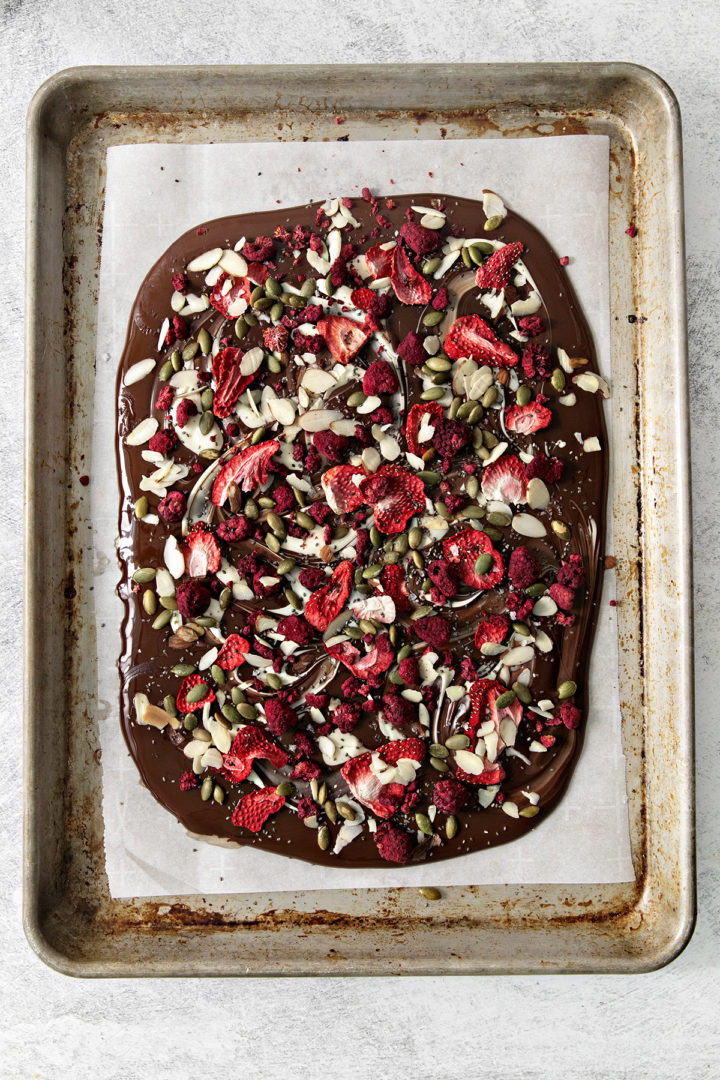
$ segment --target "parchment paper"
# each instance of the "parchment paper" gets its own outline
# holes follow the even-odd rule
[[[607,571],[591,668],[585,744],[567,795],[545,823],[514,843],[432,865],[361,870],[317,867],[259,850],[222,848],[193,839],[142,787],[120,730],[118,659],[122,605],[115,593],[119,575],[115,551],[119,498],[114,473],[115,373],[122,351],[130,309],[145,274],[170,243],[186,229],[214,217],[300,204],[332,195],[358,196],[363,185],[380,194],[434,192],[477,198],[487,186],[540,229],[559,253],[571,256],[569,272],[594,335],[601,371],[610,381],[607,216],[609,143],[605,136],[570,136],[512,140],[122,146],[108,149],[106,203],[103,229],[92,481],[91,488],[95,551],[99,721],[102,753],[106,864],[113,897],[383,886],[410,884],[584,883],[632,881],[617,679],[618,666],[613,574]],[[613,551],[610,517],[607,550]]]

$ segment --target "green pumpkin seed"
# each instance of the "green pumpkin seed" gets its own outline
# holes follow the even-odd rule
[[[432,606],[428,605],[422,605],[417,607],[411,616],[411,621],[414,621],[418,619],[423,618],[431,613],[433,610]]]
[[[270,297],[262,297],[253,304],[254,310],[261,312],[266,312],[271,310],[274,306],[276,302]]]
[[[398,628],[396,624],[391,624],[388,631],[388,635],[391,643],[394,647],[396,645],[399,637],[399,632]]]
[[[215,418],[212,411],[204,411],[200,417],[199,426],[200,433],[205,436],[209,435],[215,424]]]
[[[476,248],[484,255],[492,254],[496,249],[494,245],[491,241],[479,240],[472,246]]]
[[[197,338],[200,350],[203,355],[207,355],[210,353],[212,346],[212,338],[207,329],[203,328],[199,332]]]
[[[248,324],[246,320],[242,315],[235,321],[234,330],[235,335],[238,339],[242,339],[248,333]]]
[[[475,266],[480,266],[483,260],[483,255],[478,246],[479,245],[473,244],[468,249],[470,257]]]
[[[350,531],[349,527],[344,525],[340,525],[335,528],[333,534],[333,539],[337,540],[342,539],[348,535]]]
[[[257,301],[265,297],[265,291],[263,285],[258,285],[251,291],[249,301],[250,305],[254,307]]]
[[[419,830],[426,835],[432,836],[433,834],[432,824],[428,816],[423,813],[416,813],[415,818],[416,824]]]
[[[307,504],[307,500],[304,493],[296,488],[292,488],[293,493],[295,500],[299,507],[304,508]]]
[[[482,507],[472,504],[470,504],[462,509],[459,513],[459,518],[470,520],[481,520],[485,515],[485,511]]]
[[[328,273],[324,280],[324,284],[326,292],[328,296],[332,296],[336,290],[336,288],[331,279],[331,273]]]
[[[198,718],[194,713],[190,713],[185,716],[183,723],[184,730],[193,731],[197,728],[198,724]]]
[[[297,512],[295,516],[295,520],[297,524],[307,531],[312,531],[315,525],[314,521],[306,512]]]
[[[236,702],[237,711],[241,718],[247,720],[253,720],[257,718],[258,712],[256,705],[246,702]]]
[[[291,782],[286,780],[279,784],[276,789],[276,794],[287,799],[292,797],[296,791],[296,786]]]
[[[195,704],[205,698],[209,689],[208,685],[204,682],[200,682],[189,690],[186,694],[186,699],[189,704]]]
[[[253,445],[257,445],[261,441],[265,434],[266,430],[264,426],[254,430],[252,437],[251,435],[250,444]]]
[[[516,621],[512,623],[512,625],[515,632],[522,637],[527,637],[531,635],[531,632],[529,628],[525,623]]]
[[[474,572],[478,575],[483,575],[487,573],[492,565],[493,561],[491,553],[482,553],[476,560],[474,566]]]
[[[459,826],[457,819],[454,815],[450,815],[447,819],[445,826],[445,832],[448,840],[452,840],[457,834]]]
[[[429,746],[429,754],[433,757],[442,759],[446,759],[449,755],[449,751],[443,744],[434,743]]]
[[[544,595],[547,590],[547,586],[543,583],[538,582],[528,587],[524,591],[526,595],[532,598],[536,598]]]
[[[156,575],[155,569],[150,567],[146,567],[140,568],[133,573],[133,581],[139,584],[147,584],[154,580]]]
[[[571,535],[571,531],[568,525],[562,521],[554,520],[551,523],[551,527],[554,533],[562,540],[569,540]]]
[[[167,382],[171,377],[174,371],[172,363],[169,359],[161,367],[159,371],[159,380],[162,382]]]
[[[469,416],[475,406],[475,403],[471,401],[466,401],[457,409],[457,419],[464,420]]]
[[[423,391],[420,396],[422,401],[437,401],[444,396],[445,392],[444,388],[436,386],[434,386]]]
[[[302,297],[292,294],[283,293],[281,299],[285,306],[295,310],[305,309],[306,305],[306,301]]]
[[[372,622],[362,618],[359,622],[359,626],[363,633],[373,635],[377,634],[377,629],[376,625]]]
[[[473,432],[473,446],[479,457],[483,460],[487,459],[490,455],[488,450],[483,444],[483,433],[482,429],[476,427]]]
[[[498,392],[495,386],[491,386],[486,390],[481,399],[481,404],[484,409],[489,408],[494,405],[498,397]]]
[[[301,284],[300,291],[301,296],[307,299],[315,294],[317,286],[317,281],[313,278],[309,278]]]
[[[532,702],[532,696],[528,688],[522,683],[518,681],[512,684],[512,688],[515,693],[517,698],[521,701],[522,704],[527,705]]]
[[[437,326],[445,317],[444,311],[437,311],[433,310],[426,313],[422,320],[423,325],[429,328]]]
[[[220,455],[220,451],[215,449],[205,449],[200,452],[199,457],[208,460],[216,460]]]
[[[172,611],[166,610],[162,610],[156,617],[152,624],[152,628],[157,630],[165,628],[170,622],[172,618]]]
[[[284,589],[284,595],[289,604],[297,611],[302,611],[304,606],[302,601],[298,595],[292,590],[294,589],[287,587],[289,588]]]
[[[470,426],[474,425],[482,419],[484,412],[482,405],[476,402],[468,416],[467,421]]]
[[[370,539],[372,546],[376,548],[380,548],[383,542],[382,537],[379,531],[375,525],[373,525],[370,531]]]
[[[319,787],[317,793],[316,800],[319,804],[323,804],[327,798],[327,785],[324,781]]]
[[[558,698],[562,701],[566,700],[574,696],[577,691],[577,684],[571,680],[567,680],[558,687]]]
[[[214,784],[212,792],[212,797],[215,802],[220,805],[224,804],[226,796],[226,791],[218,784]]]
[[[497,512],[492,512],[487,515],[487,522],[491,525],[496,526],[500,528],[504,528],[510,525],[511,519],[508,515]]]
[[[396,669],[392,671],[389,677],[389,681],[395,685],[400,686],[405,684],[402,678],[399,673],[399,670]]]
[[[284,538],[286,534],[285,526],[281,517],[276,512],[272,512],[267,515],[267,523],[275,534],[281,538]]]
[[[323,805],[324,812],[332,824],[336,824],[338,819],[338,814],[334,801],[328,798]]]
[[[422,542],[423,536],[423,530],[419,527],[415,525],[408,534],[408,543],[410,548],[414,550],[418,548]]]
[[[560,368],[555,368],[552,373],[551,380],[551,384],[556,391],[561,392],[565,389],[566,379],[564,371]]]
[[[201,394],[201,406],[204,411],[211,410],[213,406],[214,396],[212,389],[206,387]]]
[[[432,375],[431,381],[434,386],[443,386],[449,381],[451,376],[449,372],[439,372]]]
[[[498,439],[492,432],[488,430],[483,430],[483,436],[484,442],[488,449],[493,450],[498,444]]]
[[[353,640],[359,640],[363,635],[361,630],[357,627],[346,627],[343,632],[344,633]]]
[[[441,474],[430,470],[421,470],[416,474],[418,478],[422,480],[423,483],[429,486],[433,486],[439,483],[442,478]]]
[[[428,276],[432,275],[439,267],[441,265],[442,259],[438,257],[434,257],[434,258],[427,260],[422,267],[422,271],[423,275]]]
[[[425,566],[425,561],[423,555],[417,550],[413,550],[412,555],[412,559],[415,566],[420,570],[424,570]]]
[[[199,344],[196,342],[189,342],[183,349],[181,353],[182,362],[186,362],[191,360],[195,357],[199,350]]]
[[[451,515],[445,503],[441,500],[437,500],[434,504],[434,508],[437,515],[445,520],[450,520]]]
[[[473,269],[474,264],[472,258],[470,254],[469,248],[463,247],[461,250],[461,257],[464,264],[467,269]]]
[[[285,309],[283,303],[279,301],[275,302],[269,310],[270,312],[270,317],[273,323],[278,323],[283,316]]]
[[[162,596],[158,599],[162,608],[170,612],[176,611],[178,607],[176,598],[173,594],[172,596]]]
[[[271,533],[265,533],[264,539],[267,546],[274,554],[279,554],[281,547],[281,542],[278,537]]]
[[[201,797],[202,801],[208,801],[211,797],[214,785],[214,781],[212,776],[208,776],[203,781],[201,788]]]
[[[484,225],[484,231],[493,231],[501,226],[503,221],[502,215],[494,215],[487,219]]]
[[[195,673],[196,669],[196,665],[185,663],[176,663],[171,669],[171,673],[179,677],[185,677]]]
[[[347,405],[351,408],[357,408],[365,402],[366,396],[363,391],[358,390],[352,393],[347,399]]]
[[[244,693],[240,687],[234,686],[231,691],[231,698],[233,703],[237,706],[246,703],[246,698]]]
[[[412,656],[413,654],[413,650],[411,645],[404,645],[399,651],[397,655],[397,660],[399,662]]]
[[[503,535],[498,528],[490,525],[484,525],[484,532],[491,540],[498,541],[502,539]]]
[[[276,298],[280,297],[283,291],[281,285],[273,277],[268,277],[265,282],[264,287],[266,294],[271,297]]]
[[[529,386],[523,385],[518,388],[516,395],[516,401],[519,406],[524,406],[530,403],[532,399],[532,392]]]
[[[276,571],[281,577],[291,572],[296,567],[296,559],[288,558],[281,561],[276,567]]]
[[[532,804],[525,807],[519,811],[520,816],[526,818],[531,818],[537,815],[540,811],[540,807]]]
[[[341,817],[348,821],[353,822],[356,817],[356,813],[354,809],[346,803],[340,801],[336,801],[336,807]]]
[[[270,355],[267,359],[267,365],[270,372],[274,374],[279,374],[282,370],[282,365],[280,361],[277,357]]]
[[[468,736],[462,733],[458,733],[449,737],[446,741],[445,745],[450,750],[466,749],[470,744],[470,740]]]
[[[177,708],[175,698],[169,694],[163,698],[163,709],[172,717],[177,717]]]
[[[217,626],[217,620],[210,616],[199,616],[194,620],[197,625],[201,627],[208,628],[213,628]]]
[[[372,564],[363,570],[363,579],[367,581],[378,577],[382,572],[383,568],[383,564],[375,563],[377,564]]]
[[[513,690],[509,690],[499,695],[495,702],[495,708],[502,709],[512,705],[516,698],[516,694]]]
[[[451,403],[449,410],[449,418],[454,419],[457,417],[458,411],[462,404],[462,399],[458,397],[454,397]]]
[[[222,610],[226,610],[232,601],[232,589],[229,587],[225,587],[221,592],[219,598],[219,603]]]
[[[437,758],[431,757],[428,759],[430,764],[436,771],[445,773],[449,770],[449,766],[447,764],[444,760]]]
[[[254,327],[258,325],[258,320],[256,315],[252,311],[247,310],[243,316],[246,322],[249,327]]]
[[[134,511],[135,516],[139,521],[148,513],[149,505],[147,497],[143,495],[135,502]]]
[[[211,675],[216,685],[222,687],[226,684],[227,678],[226,674],[223,668],[216,664],[211,665]]]
[[[478,496],[480,487],[479,482],[476,476],[471,475],[466,482],[466,491],[469,497],[474,498]]]
[[[433,887],[429,887],[423,886],[418,889],[419,894],[428,901],[435,901],[441,899],[441,894],[439,890]]]
[[[265,677],[267,685],[271,688],[275,690],[281,689],[283,684],[281,678],[273,672],[268,672]]]
[[[153,590],[148,589],[144,591],[142,599],[143,608],[148,615],[154,615],[157,609],[157,597]]]
[[[405,556],[409,550],[408,533],[401,533],[396,539],[394,543],[394,551],[398,553],[401,556]]]

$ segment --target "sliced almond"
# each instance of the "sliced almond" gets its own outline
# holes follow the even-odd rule
[[[295,403],[290,399],[278,398],[268,403],[268,409],[276,421],[285,427],[292,425],[295,421],[296,413]]]
[[[532,661],[536,652],[532,646],[520,646],[511,649],[504,653],[501,659],[502,663],[507,667],[512,668],[523,665]]]
[[[420,220],[420,225],[431,230],[439,230],[445,225],[446,219],[444,215],[434,211],[432,211],[423,215]]]
[[[306,369],[302,377],[302,386],[308,391],[313,394],[320,395],[324,394],[334,386],[336,382],[335,378],[328,372],[316,367],[312,367]]]
[[[299,425],[304,431],[313,432],[327,430],[332,422],[342,419],[342,415],[339,411],[331,410],[315,409],[317,410],[311,410],[301,415],[299,419]]]
[[[218,261],[220,267],[228,273],[235,277],[245,277],[248,272],[248,266],[247,262],[243,256],[235,251],[229,249],[224,251]]]
[[[330,429],[334,434],[349,437],[353,437],[358,424],[351,420],[342,419],[331,422]]]
[[[207,251],[198,256],[187,265],[187,269],[192,272],[198,272],[210,270],[213,266],[217,264],[223,254],[223,249],[218,247]]]
[[[499,195],[489,189],[483,189],[483,211],[487,219],[498,216],[505,218],[507,214],[507,209]]]
[[[263,362],[264,354],[263,350],[259,347],[254,347],[246,352],[242,358],[240,366],[240,374],[244,376],[248,376],[253,374],[258,371]]]
[[[548,506],[550,499],[550,494],[546,485],[542,479],[538,477],[533,477],[528,483],[526,495],[528,504],[532,510],[538,510],[544,509]]]
[[[175,535],[170,535],[167,539],[164,548],[164,562],[169,572],[176,580],[182,577],[185,571],[185,562],[183,554],[178,545]]]
[[[543,595],[535,603],[532,610],[534,615],[538,617],[549,617],[553,615],[557,612],[557,605],[550,595]]]
[[[359,414],[368,414],[374,411],[381,406],[382,403],[380,397],[373,395],[369,395],[366,399],[356,410]]]
[[[147,417],[141,421],[125,439],[126,445],[131,446],[139,446],[149,441],[157,432],[159,425],[157,419],[153,417]]]
[[[519,535],[530,537],[542,537],[546,535],[547,531],[543,523],[538,519],[528,514],[521,513],[513,516],[512,523],[513,528]]]
[[[545,631],[540,630],[535,633],[535,644],[538,650],[544,653],[552,652],[553,644],[552,640]]]
[[[595,373],[591,372],[587,372],[574,376],[572,380],[579,388],[591,393],[595,393],[600,392],[601,396],[607,400],[610,396],[610,388],[605,380]]]
[[[457,765],[465,772],[471,775],[479,775],[483,772],[485,767],[483,759],[471,751],[465,750],[455,750],[454,754]]]
[[[137,362],[128,369],[125,375],[123,382],[126,387],[135,384],[147,376],[156,367],[156,361],[152,358],[148,358]]]

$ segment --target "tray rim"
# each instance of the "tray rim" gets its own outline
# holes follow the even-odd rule
[[[33,311],[32,285],[39,270],[38,229],[40,144],[44,122],[56,99],[123,76],[130,84],[144,77],[159,79],[190,70],[199,77],[230,78],[247,69],[232,65],[182,67],[149,65],[130,68],[91,65],[65,69],[50,77],[36,92],[28,108],[26,305],[25,492],[33,492],[35,470],[31,451],[35,426],[42,421],[35,411],[32,376],[37,350],[31,315]],[[334,65],[334,69],[349,73],[412,72],[440,71],[446,69],[480,77],[499,69],[521,71],[526,74],[581,76],[587,71],[608,78],[641,78],[663,103],[680,164],[671,180],[676,213],[672,225],[676,246],[676,278],[681,294],[675,353],[686,377],[687,369],[686,317],[684,303],[684,229],[679,106],[671,89],[655,72],[635,64],[598,62],[550,64],[476,64]],[[112,963],[103,960],[99,967],[57,950],[43,928],[36,885],[39,851],[33,799],[37,760],[36,750],[26,735],[24,762],[24,924],[28,942],[41,959],[57,970],[74,975],[195,974],[182,969],[182,964],[170,964],[167,971],[132,971],[122,962],[115,971]],[[694,750],[690,723],[685,761],[687,772],[685,788],[691,806],[685,808],[682,850],[678,853],[678,868],[682,876],[684,903],[676,909],[673,930],[652,954],[632,958],[628,967],[571,969],[576,970],[652,970],[673,960],[689,941],[695,922],[695,898],[693,832],[694,778],[692,770]],[[31,498],[26,498],[25,609],[28,614],[25,624],[25,699],[30,713],[37,691],[37,643],[32,632],[37,620],[37,601],[31,585],[31,572],[37,544]],[[687,660],[679,680],[686,694],[688,718],[692,716],[693,698],[692,667],[692,592],[688,592],[683,609],[688,645]],[[320,65],[261,65],[253,69],[255,73],[271,75],[287,74],[288,70],[317,79],[325,71]],[[639,912],[652,882],[647,866],[635,892],[635,907]],[[689,521],[689,449],[685,440],[685,463],[677,462],[688,492],[683,509]],[[682,581],[691,590],[691,544],[687,545]],[[680,406],[687,413],[687,381],[676,387]],[[435,965],[420,965],[408,970],[411,975],[436,971]],[[291,974],[319,974],[316,964]],[[68,137],[76,113],[68,109]],[[373,973],[357,965],[357,974]],[[336,974],[356,973],[344,969]],[[509,966],[508,971],[524,970]]]

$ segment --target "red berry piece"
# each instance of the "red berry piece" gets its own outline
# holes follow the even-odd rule
[[[493,643],[500,644],[504,642],[510,627],[510,620],[507,615],[501,613],[485,615],[481,618],[476,630],[474,642],[476,648],[480,649],[484,643]]]
[[[370,331],[364,325],[344,316],[336,315],[329,315],[317,322],[318,332],[323,338],[334,359],[343,364],[347,363],[356,357],[367,341],[370,336]]]
[[[363,471],[349,465],[338,465],[325,472],[321,479],[321,484],[325,493],[328,504],[335,513],[344,514],[359,508],[365,501],[358,485],[365,475]]]
[[[319,590],[311,594],[305,605],[305,617],[308,623],[321,633],[325,631],[329,625],[343,610],[351,591],[353,576],[353,564],[348,560],[343,560],[337,567],[327,585]]]
[[[212,703],[215,699],[215,693],[207,683],[201,674],[197,673],[184,677],[181,687],[176,699],[177,707],[181,713],[189,713],[203,708],[205,704]],[[200,685],[204,686],[206,691],[203,697],[191,703],[187,702],[187,695],[191,690]]]
[[[452,325],[445,340],[445,352],[451,359],[468,358],[497,367],[515,367],[520,359],[510,346],[499,340],[491,326],[477,315],[468,315],[456,319]]]
[[[420,430],[423,424],[434,427],[443,417],[443,409],[436,401],[427,403],[419,403],[412,406],[407,415],[406,428],[406,439],[408,450],[415,455],[420,456],[426,450],[433,446],[432,436],[421,444],[418,438]]]
[[[232,814],[232,823],[237,827],[244,827],[255,833],[259,832],[269,817],[278,812],[285,804],[286,800],[284,796],[278,795],[275,787],[265,787],[265,788],[251,792],[239,800]]]
[[[482,532],[469,528],[461,531],[443,540],[443,555],[453,566],[456,576],[465,584],[473,588],[483,590],[491,589],[501,581],[504,575],[504,566],[500,553],[495,550],[489,537]],[[476,573],[474,567],[478,557],[483,554],[489,554],[493,560],[489,569],[484,575]]]
[[[214,535],[203,522],[197,522],[188,534],[182,547],[185,560],[185,570],[192,578],[202,578],[210,574],[216,573],[220,565],[221,554],[219,545]]]
[[[380,531],[389,534],[402,532],[410,518],[425,509],[425,490],[422,481],[407,470],[398,465],[383,465],[372,475],[361,481],[359,486],[364,501],[373,507],[375,524]]]
[[[432,287],[429,281],[416,270],[407,254],[399,244],[394,250],[391,274],[391,283],[396,296],[402,303],[409,305],[427,305],[432,297]]]
[[[548,426],[552,419],[552,413],[547,407],[536,402],[531,402],[526,405],[514,405],[505,411],[505,425],[508,430],[520,434],[531,434]]]
[[[250,646],[248,641],[243,637],[237,634],[230,634],[222,646],[215,661],[223,670],[230,671],[242,665],[246,653],[250,652]]]
[[[513,242],[497,250],[486,259],[478,269],[476,275],[476,283],[480,288],[498,290],[504,289],[510,282],[513,267],[523,252],[525,246],[520,242]]]
[[[270,459],[280,450],[280,444],[275,439],[255,445],[247,447],[231,458],[220,470],[215,480],[212,491],[212,501],[217,506],[222,506],[227,497],[230,484],[235,483],[245,492],[251,491],[260,484],[266,484]]]
[[[525,501],[527,486],[526,471],[525,467],[515,455],[504,454],[501,458],[487,467],[484,471],[482,477],[482,491],[488,500],[517,504]]]

